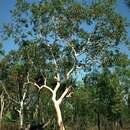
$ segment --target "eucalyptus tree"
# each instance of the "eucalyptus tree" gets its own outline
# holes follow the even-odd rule
[[[20,69],[24,67],[23,66],[23,64],[20,64],[19,60],[18,53],[14,51],[12,51],[2,59],[0,64],[1,70],[1,80],[0,82],[2,90],[7,96],[9,102],[12,101],[13,105],[13,107],[19,114],[20,127],[23,128],[23,122],[24,118],[23,115],[23,111],[26,100],[27,96],[28,89],[25,82],[27,77],[23,68],[22,70]],[[25,73],[25,78],[24,76]]]
[[[0,128],[1,128],[1,123],[3,118],[4,109],[5,109],[5,94],[4,91],[0,88]],[[0,43],[0,60],[1,60],[1,56],[3,56],[4,55],[4,51],[3,51],[2,43]],[[2,68],[0,72],[0,77],[1,77],[1,73],[2,73]],[[1,65],[0,65],[0,68],[1,68]],[[1,78],[0,78],[1,79]]]
[[[24,62],[28,64],[27,74],[28,76],[28,84],[34,85],[40,90],[46,88],[52,95],[52,99],[57,116],[57,123],[60,130],[65,130],[62,117],[61,110],[61,104],[66,96],[69,97],[72,95],[72,87],[71,83],[62,86],[62,83],[66,82],[76,77],[78,72],[83,71],[87,74],[91,68],[93,63],[97,66],[102,62],[102,55],[104,55],[106,51],[112,49],[122,42],[126,41],[125,37],[126,37],[125,27],[126,25],[123,18],[117,13],[114,9],[115,0],[97,1],[91,3],[93,4],[87,4],[84,0],[82,3],[72,0],[44,0],[33,2],[29,2],[25,0],[17,0],[15,7],[11,12],[14,20],[10,23],[4,26],[4,37],[9,38],[9,37],[19,46],[18,50],[22,50],[21,59],[25,53],[31,54],[25,58],[24,57]],[[43,73],[43,77],[44,81],[42,84],[38,84],[33,77],[32,74],[36,69]],[[61,87],[63,91],[58,94]],[[55,82],[52,84],[49,82],[51,81]],[[28,52],[33,49],[32,53]],[[34,45],[36,48],[32,49]],[[82,75],[78,75],[79,78]]]
[[[3,120],[3,115],[5,107],[5,96],[3,91],[1,91],[0,94],[0,127],[1,129],[2,118]]]

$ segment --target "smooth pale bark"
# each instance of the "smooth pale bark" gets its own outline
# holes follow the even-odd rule
[[[1,102],[0,107],[0,128],[1,130],[1,125],[3,116],[4,106],[5,105],[4,102],[4,95],[5,94],[1,93],[0,98]]]
[[[20,104],[20,110],[17,110],[19,114],[19,116],[20,128],[23,128],[23,121],[24,117],[23,112],[23,101],[21,101]]]
[[[45,88],[49,90],[51,92],[52,96],[52,100],[54,104],[55,109],[57,118],[57,122],[59,130],[65,130],[65,128],[63,122],[62,115],[60,107],[60,105],[65,97],[67,96],[71,88],[71,86],[70,86],[67,88],[65,90],[61,95],[59,99],[55,98],[57,97],[57,92],[60,87],[60,76],[57,72],[57,75],[54,77],[57,82],[56,86],[55,86],[54,90],[50,87],[46,85],[46,79],[45,77],[45,81],[44,85],[40,86],[37,84],[29,81],[29,73],[27,77],[28,81],[27,84],[31,84],[36,86],[39,90],[39,91],[43,88]],[[54,57],[54,62],[57,69],[57,64],[55,59]]]
[[[65,130],[65,128],[63,122],[61,111],[60,106],[61,105],[57,102],[59,101],[53,101],[55,107],[57,118],[57,122],[59,130]]]
[[[4,107],[4,97],[3,93],[0,95],[1,101],[0,114],[0,122],[2,120]]]

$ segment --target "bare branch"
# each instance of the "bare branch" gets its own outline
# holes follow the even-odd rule
[[[16,111],[19,113],[21,113],[21,111],[17,109]]]
[[[48,89],[52,94],[53,92],[53,90],[51,88],[46,85],[39,86],[37,83],[34,83],[30,81],[26,83],[27,84],[25,85],[30,84],[34,86],[36,86],[40,91],[43,87],[44,88]]]
[[[29,71],[27,74],[27,84],[29,81]]]
[[[49,125],[49,124],[51,120],[50,118],[47,123],[44,124],[43,128],[44,128]]]
[[[58,73],[56,77],[57,82],[56,87],[54,89],[54,93],[56,93],[60,86],[60,75]]]
[[[68,45],[71,47],[73,54],[74,59],[73,57],[74,62],[73,60],[73,66],[69,71],[67,74],[67,78],[68,80],[71,74],[74,70],[76,67],[76,63],[77,55],[76,51],[73,46],[74,45],[72,45],[68,43]]]
[[[61,104],[61,102],[62,102],[64,98],[67,94],[69,91],[71,87],[70,85],[69,87],[65,89],[65,90],[62,94],[60,98],[58,99],[58,103]]]
[[[4,96],[4,92],[2,92],[0,96],[0,107],[1,105],[0,112],[0,122],[2,120],[4,108],[5,107]]]
[[[67,98],[72,97],[72,94],[75,92],[71,92],[66,95]]]
[[[53,94],[53,90],[49,87],[47,85],[43,85],[40,87],[40,91],[42,88],[46,88],[47,89]]]
[[[46,78],[44,78],[44,85],[40,86],[36,83],[30,81],[29,78],[29,74],[28,72],[27,81],[24,85],[31,84],[34,86],[36,86],[40,91],[43,87],[44,88],[48,89],[52,94],[53,92],[53,90],[49,87],[46,85]]]
[[[47,80],[44,76],[44,85],[48,84],[47,83]]]
[[[18,104],[20,103],[18,102],[10,96],[2,82],[1,80],[0,82],[2,87],[5,92],[5,93],[8,97],[9,99]]]
[[[26,97],[27,91],[25,91],[23,95],[22,101],[24,101]]]

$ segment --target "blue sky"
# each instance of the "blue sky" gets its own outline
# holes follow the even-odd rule
[[[13,7],[15,3],[15,0],[0,0],[0,27],[3,23],[7,23],[11,21],[10,11]],[[127,17],[130,22],[130,9],[125,5],[124,0],[118,0],[116,9],[122,16]],[[13,43],[11,39],[3,43],[4,48],[6,51],[7,52],[12,49],[15,48],[15,45],[11,43]],[[122,47],[122,51],[125,52],[129,53],[128,52],[128,51],[126,47]],[[127,29],[129,38],[130,38],[130,27]],[[33,0],[28,0],[31,1]]]
[[[15,0],[0,0],[0,26],[5,23],[7,23],[11,21],[10,11],[13,7],[15,3]],[[15,48],[15,45],[14,45],[12,40],[11,39],[6,41],[3,43],[4,50],[7,52],[10,50]]]

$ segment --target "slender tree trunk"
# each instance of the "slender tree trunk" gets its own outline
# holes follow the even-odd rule
[[[54,104],[57,116],[57,121],[59,130],[65,130],[64,124],[63,123],[61,111],[59,103],[56,101],[54,101]]]
[[[119,120],[119,124],[122,129],[123,127],[123,122],[121,117]]]
[[[37,107],[38,105],[38,110],[37,113],[38,111],[37,116],[37,120],[39,124],[41,121],[41,115],[40,102],[40,90],[38,93],[38,99],[37,103],[38,101]]]
[[[20,125],[20,129],[24,128],[23,127],[23,117],[24,119],[23,114],[23,102],[21,100],[20,106],[20,110],[18,110],[19,114]]]
[[[128,108],[128,113],[130,117],[130,92],[128,92],[128,102],[127,100]]]
[[[1,100],[0,109],[0,130],[1,128],[3,115],[4,107],[5,104],[4,103],[4,96],[3,92],[0,96]]]
[[[22,112],[19,113],[20,119],[20,128],[23,128],[23,116]]]
[[[98,111],[97,116],[97,120],[98,130],[101,130],[100,125],[100,113]]]

